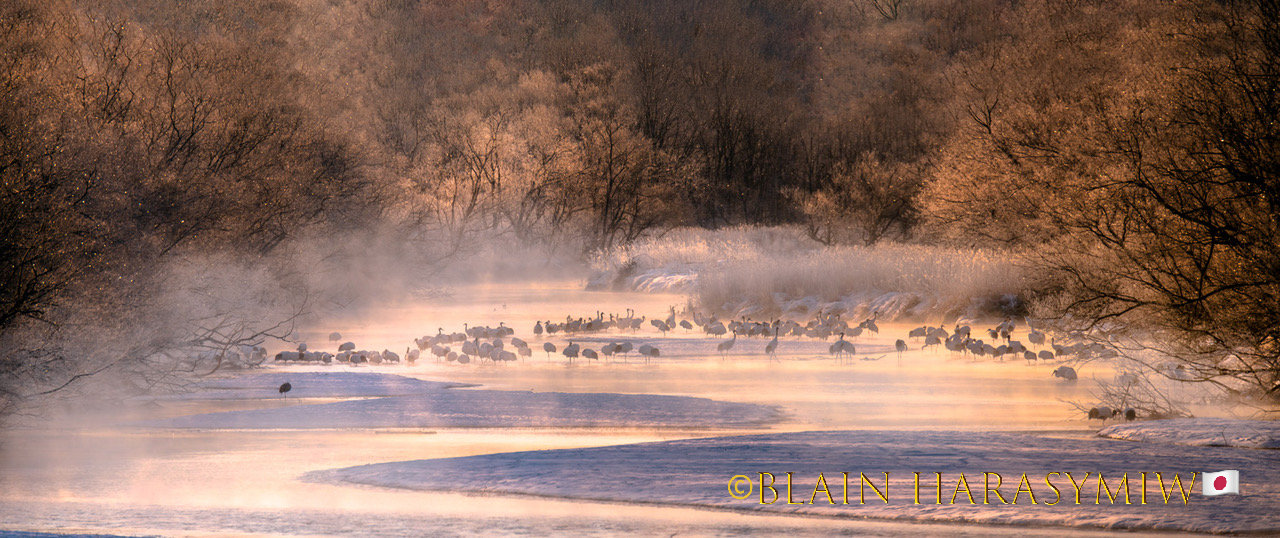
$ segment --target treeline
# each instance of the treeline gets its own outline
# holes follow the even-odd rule
[[[189,329],[171,322],[199,319],[206,311],[203,304],[169,305],[191,314],[174,320],[156,304],[170,288],[174,262],[194,253],[223,254],[243,260],[270,252],[300,230],[376,209],[377,190],[359,170],[360,155],[308,98],[316,92],[293,66],[297,55],[284,38],[292,29],[280,7],[254,2],[149,2],[145,4],[16,0],[0,6],[0,280],[0,408],[29,395],[60,388],[84,375],[112,366],[116,371],[173,369],[165,352],[190,343]]]
[[[331,24],[312,29],[309,49],[326,51],[309,69],[345,91],[344,116],[377,154],[382,183],[402,182],[409,206],[423,224],[460,238],[477,229],[508,231],[524,241],[581,238],[585,249],[608,249],[653,229],[678,225],[712,227],[741,223],[806,223],[814,237],[828,243],[911,239],[921,218],[916,196],[925,180],[931,156],[953,128],[949,68],[1006,35],[1012,1],[820,2],[726,0],[715,2],[593,2],[578,0],[495,2],[428,2],[384,0],[314,7],[306,18]]]
[[[7,402],[89,370],[65,337],[71,328],[95,327],[83,345],[157,321],[138,314],[172,289],[174,262],[209,255],[230,267],[268,267],[262,281],[302,286],[303,238],[361,236],[405,251],[400,264],[427,271],[482,245],[503,242],[564,254],[607,250],[676,225],[799,224],[822,243],[939,242],[1022,250],[1042,278],[1037,302],[1046,317],[1068,315],[1092,328],[1144,326],[1166,331],[1167,355],[1192,363],[1203,379],[1236,379],[1270,391],[1280,380],[1280,253],[1276,246],[1277,12],[1270,1],[769,0],[485,0],[144,0],[13,0],[0,5],[0,283],[0,386]],[[174,341],[128,339],[123,353],[146,363],[174,345],[228,345],[262,336],[279,324],[237,320],[237,338],[225,335],[225,307],[191,312],[199,328]],[[369,256],[358,239],[329,258]]]

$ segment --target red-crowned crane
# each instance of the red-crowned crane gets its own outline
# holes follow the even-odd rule
[[[776,359],[776,352],[778,345],[779,341],[778,336],[779,328],[775,326],[774,330],[775,332],[773,339],[766,345],[765,350],[766,354],[768,354],[771,359]]]

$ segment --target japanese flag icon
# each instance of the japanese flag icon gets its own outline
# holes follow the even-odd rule
[[[1204,496],[1212,496],[1228,494],[1240,494],[1239,489],[1239,470],[1224,470],[1224,471],[1213,473],[1203,473],[1202,491]]]

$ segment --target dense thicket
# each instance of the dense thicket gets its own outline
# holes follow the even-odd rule
[[[955,124],[949,113],[948,66],[1006,33],[1007,1],[960,2],[942,1],[895,2],[893,9],[864,2],[722,0],[717,2],[544,0],[435,2],[353,1],[308,6],[312,27],[303,32],[307,50],[322,51],[306,70],[343,94],[343,122],[368,143],[383,183],[398,183],[414,221],[465,246],[471,233],[497,230],[527,240],[580,238],[585,249],[610,248],[657,226],[803,222],[823,242],[872,242],[912,237],[921,214],[914,198],[926,178],[931,155]]]
[[[281,36],[290,30],[291,10],[282,5],[183,2],[140,6],[17,0],[0,6],[0,181],[0,283],[0,407],[24,395],[58,387],[107,365],[129,363],[124,369],[159,360],[170,344],[183,346],[185,330],[161,319],[153,300],[167,291],[165,279],[173,261],[187,255],[223,253],[240,258],[265,254],[302,228],[323,225],[371,191],[356,170],[359,156],[325,119],[297,98],[310,91],[291,64]],[[149,335],[140,325],[168,328],[173,341]],[[184,307],[192,313],[204,312],[200,304]]]
[[[273,305],[260,319],[228,318],[228,310],[250,311],[210,284],[244,269],[260,281],[305,297],[304,238],[327,237],[331,259],[369,256],[368,244],[414,254],[396,263],[426,272],[481,245],[505,242],[563,254],[607,250],[671,226],[796,223],[824,244],[929,241],[1019,248],[1037,254],[1045,312],[1115,329],[1139,326],[1162,331],[1163,352],[1195,365],[1198,378],[1238,378],[1265,390],[1276,386],[1280,352],[1280,256],[1275,247],[1277,12],[1262,1],[746,0],[617,2],[610,0],[301,0],[249,1],[12,0],[0,6],[0,389],[8,403],[110,365],[165,365],[174,349],[255,341],[306,307],[261,293],[252,300]],[[171,306],[175,287],[202,298],[180,315],[155,314],[158,301]],[[219,260],[218,274],[197,271],[195,258]],[[179,337],[137,336],[142,326],[157,326]],[[366,278],[383,263],[369,258],[357,266]]]
[[[1043,309],[1074,328],[1088,330],[1125,348],[1150,365],[1175,364],[1177,368],[1156,368],[1174,378],[1218,383],[1230,389],[1280,395],[1280,252],[1277,248],[1280,219],[1276,197],[1280,182],[1280,9],[1274,2],[1103,5],[1083,13],[1059,4],[1051,11],[1024,14],[1014,28],[1024,28],[995,56],[1011,69],[1012,80],[996,81],[978,72],[963,107],[975,120],[950,140],[936,178],[921,199],[955,239],[1036,247],[1033,265],[1043,271]],[[1047,32],[1045,16],[1061,24]]]

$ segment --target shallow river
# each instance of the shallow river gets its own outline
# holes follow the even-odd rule
[[[112,427],[109,420],[74,426],[55,422],[38,428],[5,431],[0,443],[0,529],[176,535],[540,535],[730,535],[768,532],[796,535],[1061,535],[1065,530],[937,525],[759,515],[709,510],[505,496],[479,496],[309,483],[297,478],[308,471],[370,463],[524,450],[595,446],[725,434],[822,429],[964,429],[1030,431],[1057,436],[1088,436],[1088,425],[1068,401],[1088,401],[1092,377],[1109,380],[1115,372],[1103,364],[1082,369],[1080,384],[1062,384],[1051,377],[1052,366],[1019,361],[973,362],[933,351],[910,351],[899,357],[891,347],[910,327],[882,324],[880,334],[854,340],[859,352],[852,360],[838,361],[825,354],[829,342],[783,339],[776,362],[763,355],[766,338],[740,339],[725,357],[714,352],[717,339],[679,330],[663,336],[646,323],[642,331],[576,339],[584,347],[621,339],[658,344],[664,357],[648,363],[634,356],[624,361],[566,363],[563,356],[541,353],[513,364],[448,364],[424,357],[417,366],[387,365],[358,368],[430,379],[479,383],[487,388],[577,392],[661,393],[777,405],[787,414],[783,422],[754,430],[648,430],[520,429],[189,431]],[[402,350],[417,336],[461,330],[463,322],[488,326],[504,322],[539,350],[544,340],[563,346],[564,338],[533,338],[534,321],[632,310],[656,318],[686,301],[681,296],[582,291],[579,281],[535,286],[485,286],[336,317],[301,334],[315,350],[335,346],[324,337],[335,329],[362,348]],[[231,402],[173,402],[135,409],[147,417],[305,403],[300,401],[258,400]],[[352,370],[350,366],[284,368]]]

